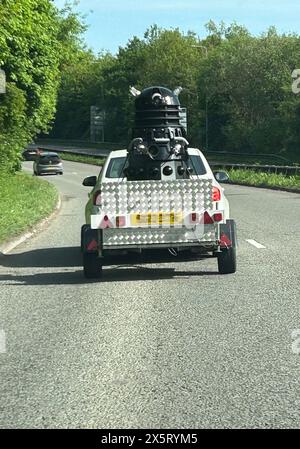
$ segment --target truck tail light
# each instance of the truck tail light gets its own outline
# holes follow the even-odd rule
[[[198,222],[199,222],[199,215],[196,213],[191,213],[189,219],[190,217],[190,223],[192,224]]]
[[[214,222],[219,222],[223,220],[223,214],[221,213],[215,213],[213,216]]]
[[[219,188],[215,186],[213,186],[212,189],[212,201],[216,202],[221,200],[221,192]]]
[[[101,206],[101,192],[102,191],[98,190],[94,193],[93,198],[93,204],[96,206]]]

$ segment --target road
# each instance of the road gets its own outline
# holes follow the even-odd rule
[[[238,272],[234,275],[218,275],[214,259],[177,263],[105,268],[104,278],[100,283],[83,279],[79,246],[79,236],[88,189],[80,185],[86,175],[97,173],[97,167],[65,162],[66,175],[48,178],[60,189],[63,199],[61,213],[43,232],[15,249],[11,254],[0,258],[0,329],[6,334],[6,352],[0,355],[0,427],[17,428],[75,428],[173,428],[300,427],[300,358],[295,330],[300,328],[299,254],[300,228],[300,195],[284,192],[233,186],[226,186],[233,216],[237,222],[239,235]],[[31,163],[24,163],[26,170]]]

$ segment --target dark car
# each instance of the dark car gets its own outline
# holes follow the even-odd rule
[[[62,175],[63,173],[63,167],[62,162],[58,154],[53,152],[40,152],[34,162],[33,167],[34,175],[38,176],[44,174],[58,174]]]
[[[41,151],[39,148],[30,148],[23,151],[22,155],[24,160],[29,161],[35,161],[37,157]]]

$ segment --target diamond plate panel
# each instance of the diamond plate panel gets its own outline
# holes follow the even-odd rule
[[[212,181],[208,179],[195,179],[191,180],[153,181],[109,182],[101,185],[102,209],[108,216],[139,214],[151,212],[203,212],[203,210],[212,210],[213,206],[211,197],[212,187]],[[216,229],[214,225],[198,225],[193,228],[180,227],[134,228],[125,228],[121,229],[111,228],[103,229],[103,245],[107,248],[116,246],[168,244],[173,245],[178,244],[216,241]]]
[[[146,228],[135,228],[119,229],[111,228],[103,230],[103,243],[105,247],[133,245],[168,244],[179,244],[201,242],[211,242],[216,240],[216,230],[214,225],[198,226],[198,230],[194,230],[183,228],[178,229],[174,228],[163,229],[163,228],[152,229]]]
[[[208,179],[196,179],[192,180],[150,181],[111,182],[103,183],[101,187],[103,209],[107,214],[118,215],[124,215],[136,213],[158,212],[162,211],[166,212],[173,211],[195,211],[208,210],[212,209],[212,201],[211,197],[212,185],[212,181]]]

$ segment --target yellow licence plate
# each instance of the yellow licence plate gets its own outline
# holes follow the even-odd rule
[[[131,215],[131,224],[134,226],[162,225],[173,225],[182,224],[183,220],[183,216],[182,212],[174,212],[164,213],[160,212],[156,213],[152,213],[148,212],[150,213],[136,214]]]

